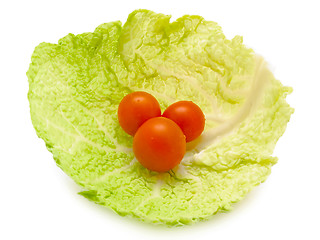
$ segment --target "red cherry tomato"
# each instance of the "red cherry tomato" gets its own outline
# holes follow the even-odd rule
[[[145,92],[138,91],[129,94],[124,97],[120,103],[118,109],[118,118],[120,125],[125,132],[133,136],[141,125],[146,121],[151,118],[157,117],[161,116],[161,111],[160,106],[157,100],[150,94]]]
[[[170,119],[174,121],[181,128],[183,132],[186,137],[186,141],[189,142],[195,139],[200,136],[204,129],[205,123],[205,117],[200,107],[191,101],[180,101],[175,103],[174,103],[167,108],[164,112],[162,116]]]
[[[186,149],[186,144],[185,137],[179,126],[171,120],[166,118],[160,117],[156,117],[158,118],[153,118],[147,121],[139,128],[134,137],[133,144],[133,150],[135,155],[137,159],[142,165],[150,170],[160,172],[164,172],[168,171],[178,165],[182,159],[185,153]]]

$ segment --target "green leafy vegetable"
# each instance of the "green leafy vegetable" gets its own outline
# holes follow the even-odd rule
[[[216,23],[207,21],[198,16],[185,16],[170,24],[170,16],[145,10],[137,10],[130,14],[123,28],[119,21],[100,25],[94,32],[77,35],[70,34],[60,40],[57,44],[43,43],[36,47],[27,75],[29,80],[29,98],[32,121],[38,136],[44,140],[48,149],[52,154],[58,166],[85,189],[80,194],[97,203],[108,207],[122,215],[131,215],[148,222],[176,225],[187,224],[208,218],[220,210],[230,210],[232,203],[240,200],[255,186],[266,180],[271,168],[277,161],[276,157],[271,156],[276,142],[284,132],[293,110],[285,101],[285,96],[291,92],[291,88],[283,87],[268,69],[265,61],[242,43],[242,38],[237,36],[230,40],[226,39],[221,29]],[[136,161],[132,152],[132,137],[126,134],[119,126],[116,113],[119,102],[127,94],[136,90],[148,91],[159,100],[162,110],[177,100],[191,100],[201,107],[206,116],[206,128],[195,147],[189,150],[179,166],[171,173],[160,174],[147,170]]]

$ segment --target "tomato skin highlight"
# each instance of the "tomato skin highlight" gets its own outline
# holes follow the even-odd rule
[[[141,125],[146,121],[152,118],[161,116],[161,111],[160,106],[157,100],[150,94],[146,92],[139,91],[133,92],[125,96],[120,103],[118,107],[118,118],[120,125],[125,132],[133,136]]]
[[[136,157],[139,162],[145,167],[150,170],[160,172],[165,172],[170,170],[179,164],[183,158],[186,151],[186,144],[185,137],[179,126],[171,120],[166,118],[160,117],[156,117],[158,118],[153,118],[147,121],[139,128],[134,137],[133,144],[133,150]]]
[[[186,137],[186,141],[189,142],[195,139],[200,136],[204,129],[205,125],[205,117],[200,107],[191,101],[180,101],[175,103],[174,103],[167,108],[164,112],[162,116],[170,119],[174,121],[181,128],[183,132]]]

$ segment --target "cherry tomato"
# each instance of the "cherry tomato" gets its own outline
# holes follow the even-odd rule
[[[175,103],[174,103],[167,108],[164,112],[162,116],[170,119],[174,121],[181,128],[183,132],[186,137],[186,141],[189,142],[195,139],[200,136],[204,129],[205,123],[205,117],[200,107],[191,101],[180,101]]]
[[[118,109],[118,118],[120,125],[125,132],[133,136],[141,125],[146,121],[151,118],[157,117],[161,116],[161,111],[160,106],[158,102],[151,94],[141,91],[137,91],[129,94],[124,97],[120,103]]]
[[[150,170],[160,172],[164,172],[168,171],[178,165],[182,159],[186,151],[186,144],[185,137],[179,126],[171,120],[166,118],[160,117],[156,117],[158,118],[153,118],[147,121],[139,128],[134,137],[133,144],[133,150],[135,155],[137,159],[142,165]]]

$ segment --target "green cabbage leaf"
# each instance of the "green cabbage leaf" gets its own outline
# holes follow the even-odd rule
[[[129,215],[147,222],[169,225],[178,225],[189,224],[209,218],[217,212],[232,209],[232,204],[242,199],[254,187],[265,181],[277,159],[272,155],[276,142],[284,132],[293,110],[284,99],[292,91],[290,87],[285,87],[273,76],[263,58],[257,55],[243,44],[242,37],[236,36],[231,40],[226,39],[220,26],[214,22],[206,21],[200,16],[183,16],[170,24],[170,16],[142,10],[132,12],[123,26],[119,21],[100,25],[94,32],[76,35],[70,34],[59,40],[58,44],[42,43],[35,49],[27,75],[29,80],[29,91],[28,96],[32,121],[38,136],[44,140],[47,147],[59,167],[83,188],[81,195],[97,203],[112,209],[120,215]],[[121,129],[117,120],[117,108],[120,101],[126,94],[139,90],[149,92],[157,98],[163,110],[175,101],[184,100],[191,100],[200,106],[206,117],[205,131],[197,140],[188,144],[188,150],[180,165],[168,173],[158,173],[147,170],[135,159],[132,150],[132,138]]]

